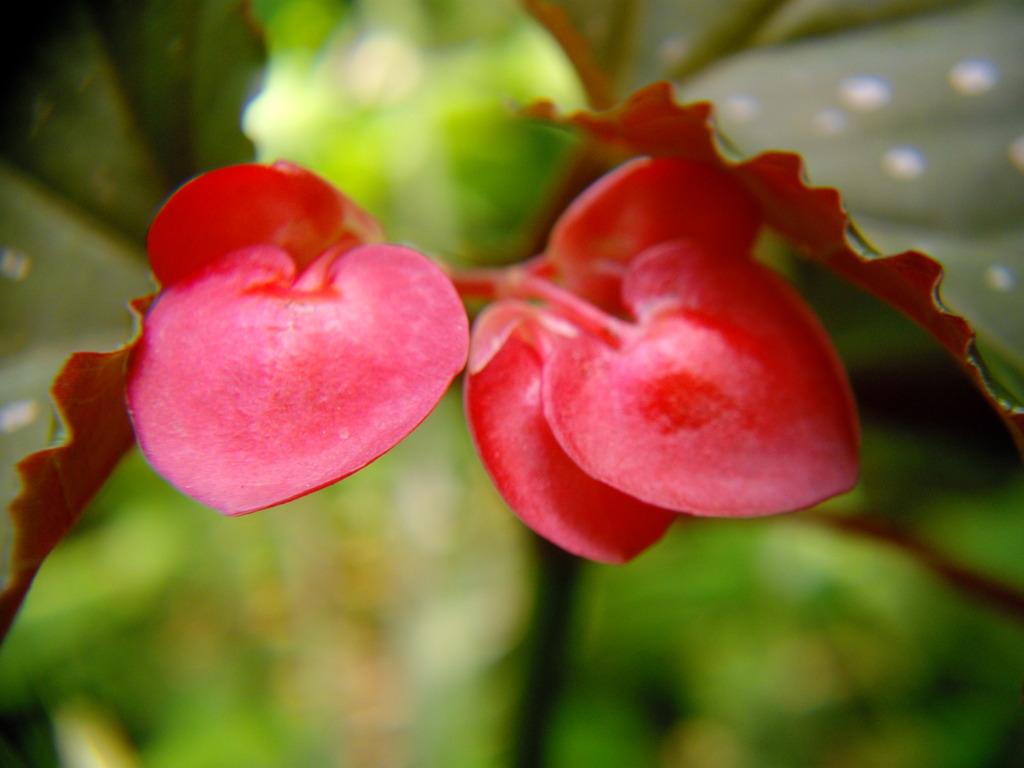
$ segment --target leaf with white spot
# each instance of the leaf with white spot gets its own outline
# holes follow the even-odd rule
[[[884,253],[918,248],[942,262],[946,272],[940,291],[944,302],[971,321],[987,351],[1024,372],[1024,247],[1024,46],[1024,7],[1020,3],[986,2],[826,37],[804,37],[797,43],[753,49],[731,57],[682,85],[682,97],[716,102],[721,129],[744,153],[784,148],[802,153],[812,182],[839,188],[852,217],[868,240]]]
[[[590,2],[560,0],[556,3],[527,3],[545,11],[534,15],[550,27],[576,65],[585,84],[600,83],[604,90],[590,88],[591,103],[601,109],[612,105],[623,88],[669,76],[679,80],[677,94],[683,100],[713,102],[716,124],[730,145],[746,155],[768,150],[800,151],[812,182],[840,188],[846,208],[867,242],[863,252],[874,255],[915,249],[932,257],[943,305],[933,304],[942,313],[947,305],[968,319],[978,345],[971,344],[968,363],[994,402],[1004,398],[1004,414],[1024,403],[1024,314],[1019,309],[1024,283],[1024,113],[1024,6],[1014,0],[884,0],[867,4],[852,0],[794,0],[784,3],[703,3],[696,0],[604,0],[616,21],[587,19]],[[672,66],[665,51],[675,51],[681,58]]]
[[[749,48],[790,42],[802,38],[852,30],[935,10],[965,5],[973,0],[823,0],[731,0],[722,3],[705,0],[524,0],[525,7],[552,30],[582,72],[585,78],[603,81],[596,89],[607,97],[593,106],[606,106],[632,89],[660,79],[682,79],[727,56]]]
[[[895,307],[922,326],[947,349],[1002,416],[1020,448],[1024,451],[1024,403],[993,383],[992,371],[977,354],[973,329],[964,318],[947,310],[937,299],[937,289],[943,273],[940,264],[925,254],[913,250],[885,257],[860,239],[853,228],[837,190],[806,185],[802,160],[794,153],[768,152],[743,160],[726,157],[712,120],[712,109],[709,103],[682,105],[675,101],[673,87],[667,83],[656,83],[637,92],[616,108],[601,112],[582,112],[560,118],[550,104],[535,104],[531,114],[572,126],[620,159],[632,156],[674,156],[712,163],[723,167],[757,199],[766,223],[804,255],[817,261]]]
[[[239,130],[241,109],[260,76],[262,45],[238,0],[81,3],[28,10],[18,47],[2,51],[10,61],[0,109],[0,328],[0,497],[12,518],[0,520],[0,636],[4,633],[42,559],[71,526],[132,440],[124,412],[121,352],[72,354],[81,349],[108,350],[123,344],[131,332],[130,299],[152,290],[142,241],[153,213],[170,190],[201,169],[251,159],[252,147]],[[54,404],[61,417],[54,421],[50,382],[67,359],[53,387]]]

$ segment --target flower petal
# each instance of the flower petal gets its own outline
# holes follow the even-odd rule
[[[321,178],[294,164],[280,161],[270,165],[246,164],[225,167],[201,175],[184,185],[170,198],[157,215],[148,234],[147,246],[154,275],[162,285],[167,286],[180,280],[227,253],[241,247],[264,244],[276,246],[288,252],[301,270],[329,247],[351,248],[360,244],[383,241],[383,235],[375,219]]]
[[[570,552],[599,562],[620,563],[631,559],[659,539],[677,515],[642,502],[588,476],[561,449],[544,418],[541,404],[542,350],[551,331],[546,330],[535,309],[519,302],[505,301],[490,307],[476,322],[473,345],[491,346],[490,330],[500,334],[500,348],[490,352],[487,364],[467,376],[465,395],[467,417],[479,454],[500,493],[516,514],[536,532]],[[509,330],[510,323],[517,314],[521,320],[517,328]]]
[[[544,412],[560,445],[579,466],[594,478],[654,505],[704,516],[754,516],[804,508],[849,489],[856,480],[859,435],[853,399],[841,366],[822,327],[797,294],[774,273],[752,261],[717,257],[679,240],[651,248],[633,262],[623,288],[626,300],[638,313],[641,333],[618,350],[588,335],[557,345],[546,362],[543,391]]]
[[[386,244],[327,251],[296,282],[294,260],[280,248],[259,246],[234,251],[193,276],[166,289],[145,318],[142,337],[130,362],[127,397],[140,446],[157,471],[188,495],[227,514],[241,514],[299,497],[353,473],[391,448],[423,420],[464,365],[468,343],[467,320],[460,299],[443,273],[429,259],[410,249]]]
[[[762,222],[757,202],[726,171],[708,163],[671,157],[642,158],[629,161],[595,182],[568,207],[553,228],[546,253],[558,269],[567,287],[602,308],[618,310],[620,285],[629,262],[644,249],[657,243],[686,237],[715,252],[747,256]]]

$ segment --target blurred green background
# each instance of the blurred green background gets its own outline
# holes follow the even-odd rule
[[[413,435],[372,466],[332,488],[275,509],[237,519],[223,518],[175,493],[134,454],[125,461],[77,527],[46,562],[0,655],[0,765],[4,768],[336,768],[347,766],[475,768],[508,764],[537,566],[532,539],[501,502],[472,453],[456,387]],[[1024,624],[952,589],[896,547],[839,532],[814,517],[799,514],[758,521],[683,521],[659,544],[626,567],[584,564],[571,628],[566,687],[554,720],[550,765],[562,767],[801,768],[1013,768],[1024,765]],[[320,0],[255,0],[251,10],[266,28],[268,66],[261,92],[246,108],[241,123],[259,159],[289,158],[322,173],[383,220],[391,237],[456,261],[498,264],[520,256],[573,139],[560,130],[515,116],[515,107],[546,96],[565,108],[583,105],[582,92],[554,41],[511,0],[383,0],[361,3]],[[910,531],[985,573],[1024,585],[1024,475],[1012,443],[989,407],[932,340],[891,311],[807,263],[792,260],[787,269],[828,325],[848,365],[861,405],[865,432],[863,483],[823,512],[883,520]]]

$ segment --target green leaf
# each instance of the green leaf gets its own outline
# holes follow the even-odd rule
[[[683,98],[715,101],[717,121],[726,135],[745,153],[778,148],[801,151],[813,182],[838,188],[859,230],[879,251],[896,252],[912,248],[925,251],[942,263],[946,273],[941,288],[943,301],[969,319],[984,341],[995,346],[1012,366],[1024,371],[1024,314],[1020,310],[1024,263],[1024,118],[1024,5],[989,1],[950,11],[818,37],[803,37],[799,43],[752,49],[722,63],[681,86]],[[816,27],[795,25],[773,32],[772,39],[786,43],[785,34],[808,34]]]
[[[12,509],[0,555],[0,635],[10,621],[41,560],[71,526],[132,440],[120,392],[125,351],[70,358],[54,385],[57,424],[50,424],[50,381],[65,359],[79,349],[115,349],[130,336],[132,321],[126,306],[131,298],[151,291],[143,240],[152,215],[172,189],[200,170],[252,159],[253,147],[240,131],[241,109],[260,81],[263,45],[240,0],[178,0],[174,2],[113,0],[64,5],[55,19],[30,13],[19,61],[0,104],[0,363],[0,499]],[[15,463],[47,445],[56,426],[56,446],[26,458],[16,475]]]
[[[591,5],[580,0],[526,4],[562,44],[585,84],[601,83],[605,90],[589,88],[592,104],[605,109],[614,101],[606,81],[614,80],[620,89],[664,77],[677,77],[681,99],[714,103],[719,142],[739,157],[769,150],[800,151],[812,182],[840,189],[865,257],[916,250],[942,297],[930,304],[944,313],[947,306],[968,320],[969,349],[944,341],[1006,415],[1024,403],[1024,314],[1019,309],[1024,260],[1024,50],[1019,43],[1024,27],[1024,6],[1014,0],[885,0],[868,4],[845,0],[793,0],[787,3],[706,3],[677,0],[605,0],[620,21],[586,17]]]
[[[707,103],[680,105],[675,100],[672,85],[658,82],[637,92],[615,109],[602,112],[580,112],[560,119],[550,104],[535,105],[532,114],[573,126],[615,159],[644,155],[683,157],[718,164],[735,176],[759,201],[766,223],[799,251],[903,312],[925,329],[949,351],[1004,419],[1019,447],[1024,451],[1024,404],[1013,398],[1008,389],[992,385],[992,374],[977,353],[973,330],[964,318],[952,313],[938,300],[937,289],[943,274],[941,264],[921,252],[911,251],[884,257],[856,235],[837,190],[807,186],[801,157],[792,153],[768,152],[743,160],[726,157],[712,119],[712,106]]]
[[[65,359],[79,349],[113,349],[125,341],[132,327],[126,308],[127,299],[151,289],[137,244],[98,222],[87,213],[7,163],[0,161],[0,310],[0,462],[0,496],[5,507],[18,492],[19,482],[13,465],[25,455],[46,445],[52,432],[49,399],[50,381]]]
[[[549,24],[551,7],[564,11],[580,46],[587,46],[586,56],[615,84],[618,96],[659,79],[681,79],[721,58],[750,47],[794,40],[807,35],[822,35],[861,27],[945,7],[968,4],[972,0],[878,0],[868,3],[858,0],[736,0],[712,3],[705,0],[552,0],[548,2],[525,2],[528,9]],[[564,43],[567,35],[556,35]]]

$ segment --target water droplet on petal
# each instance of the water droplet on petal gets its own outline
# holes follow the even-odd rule
[[[948,79],[951,86],[955,91],[963,95],[973,96],[982,94],[994,88],[1000,80],[1000,69],[996,62],[988,58],[969,58],[960,61],[951,68],[948,75]]]
[[[737,122],[749,122],[761,114],[763,106],[760,100],[750,94],[735,94],[725,99],[722,103],[722,111],[725,116]]]
[[[8,434],[31,424],[39,415],[39,407],[35,400],[29,399],[12,401],[0,406],[0,433]]]
[[[836,108],[828,108],[818,111],[812,118],[812,127],[819,135],[828,136],[833,136],[841,133],[847,129],[849,124],[849,119],[847,115],[843,110]]]
[[[888,150],[884,155],[882,161],[883,167],[886,173],[893,178],[902,181],[914,180],[924,174],[927,169],[927,159],[922,151],[914,147],[900,146]]]
[[[886,105],[893,99],[893,88],[888,79],[877,75],[857,75],[844,78],[840,83],[838,89],[839,97],[846,105],[855,110],[866,111],[877,109]]]
[[[1001,264],[991,265],[985,269],[984,278],[986,285],[994,291],[1007,292],[1012,290],[1017,287],[1017,277],[1013,270],[1006,266]]]
[[[11,247],[0,248],[0,275],[13,281],[19,281],[25,279],[28,275],[31,269],[31,259],[23,253]]]

